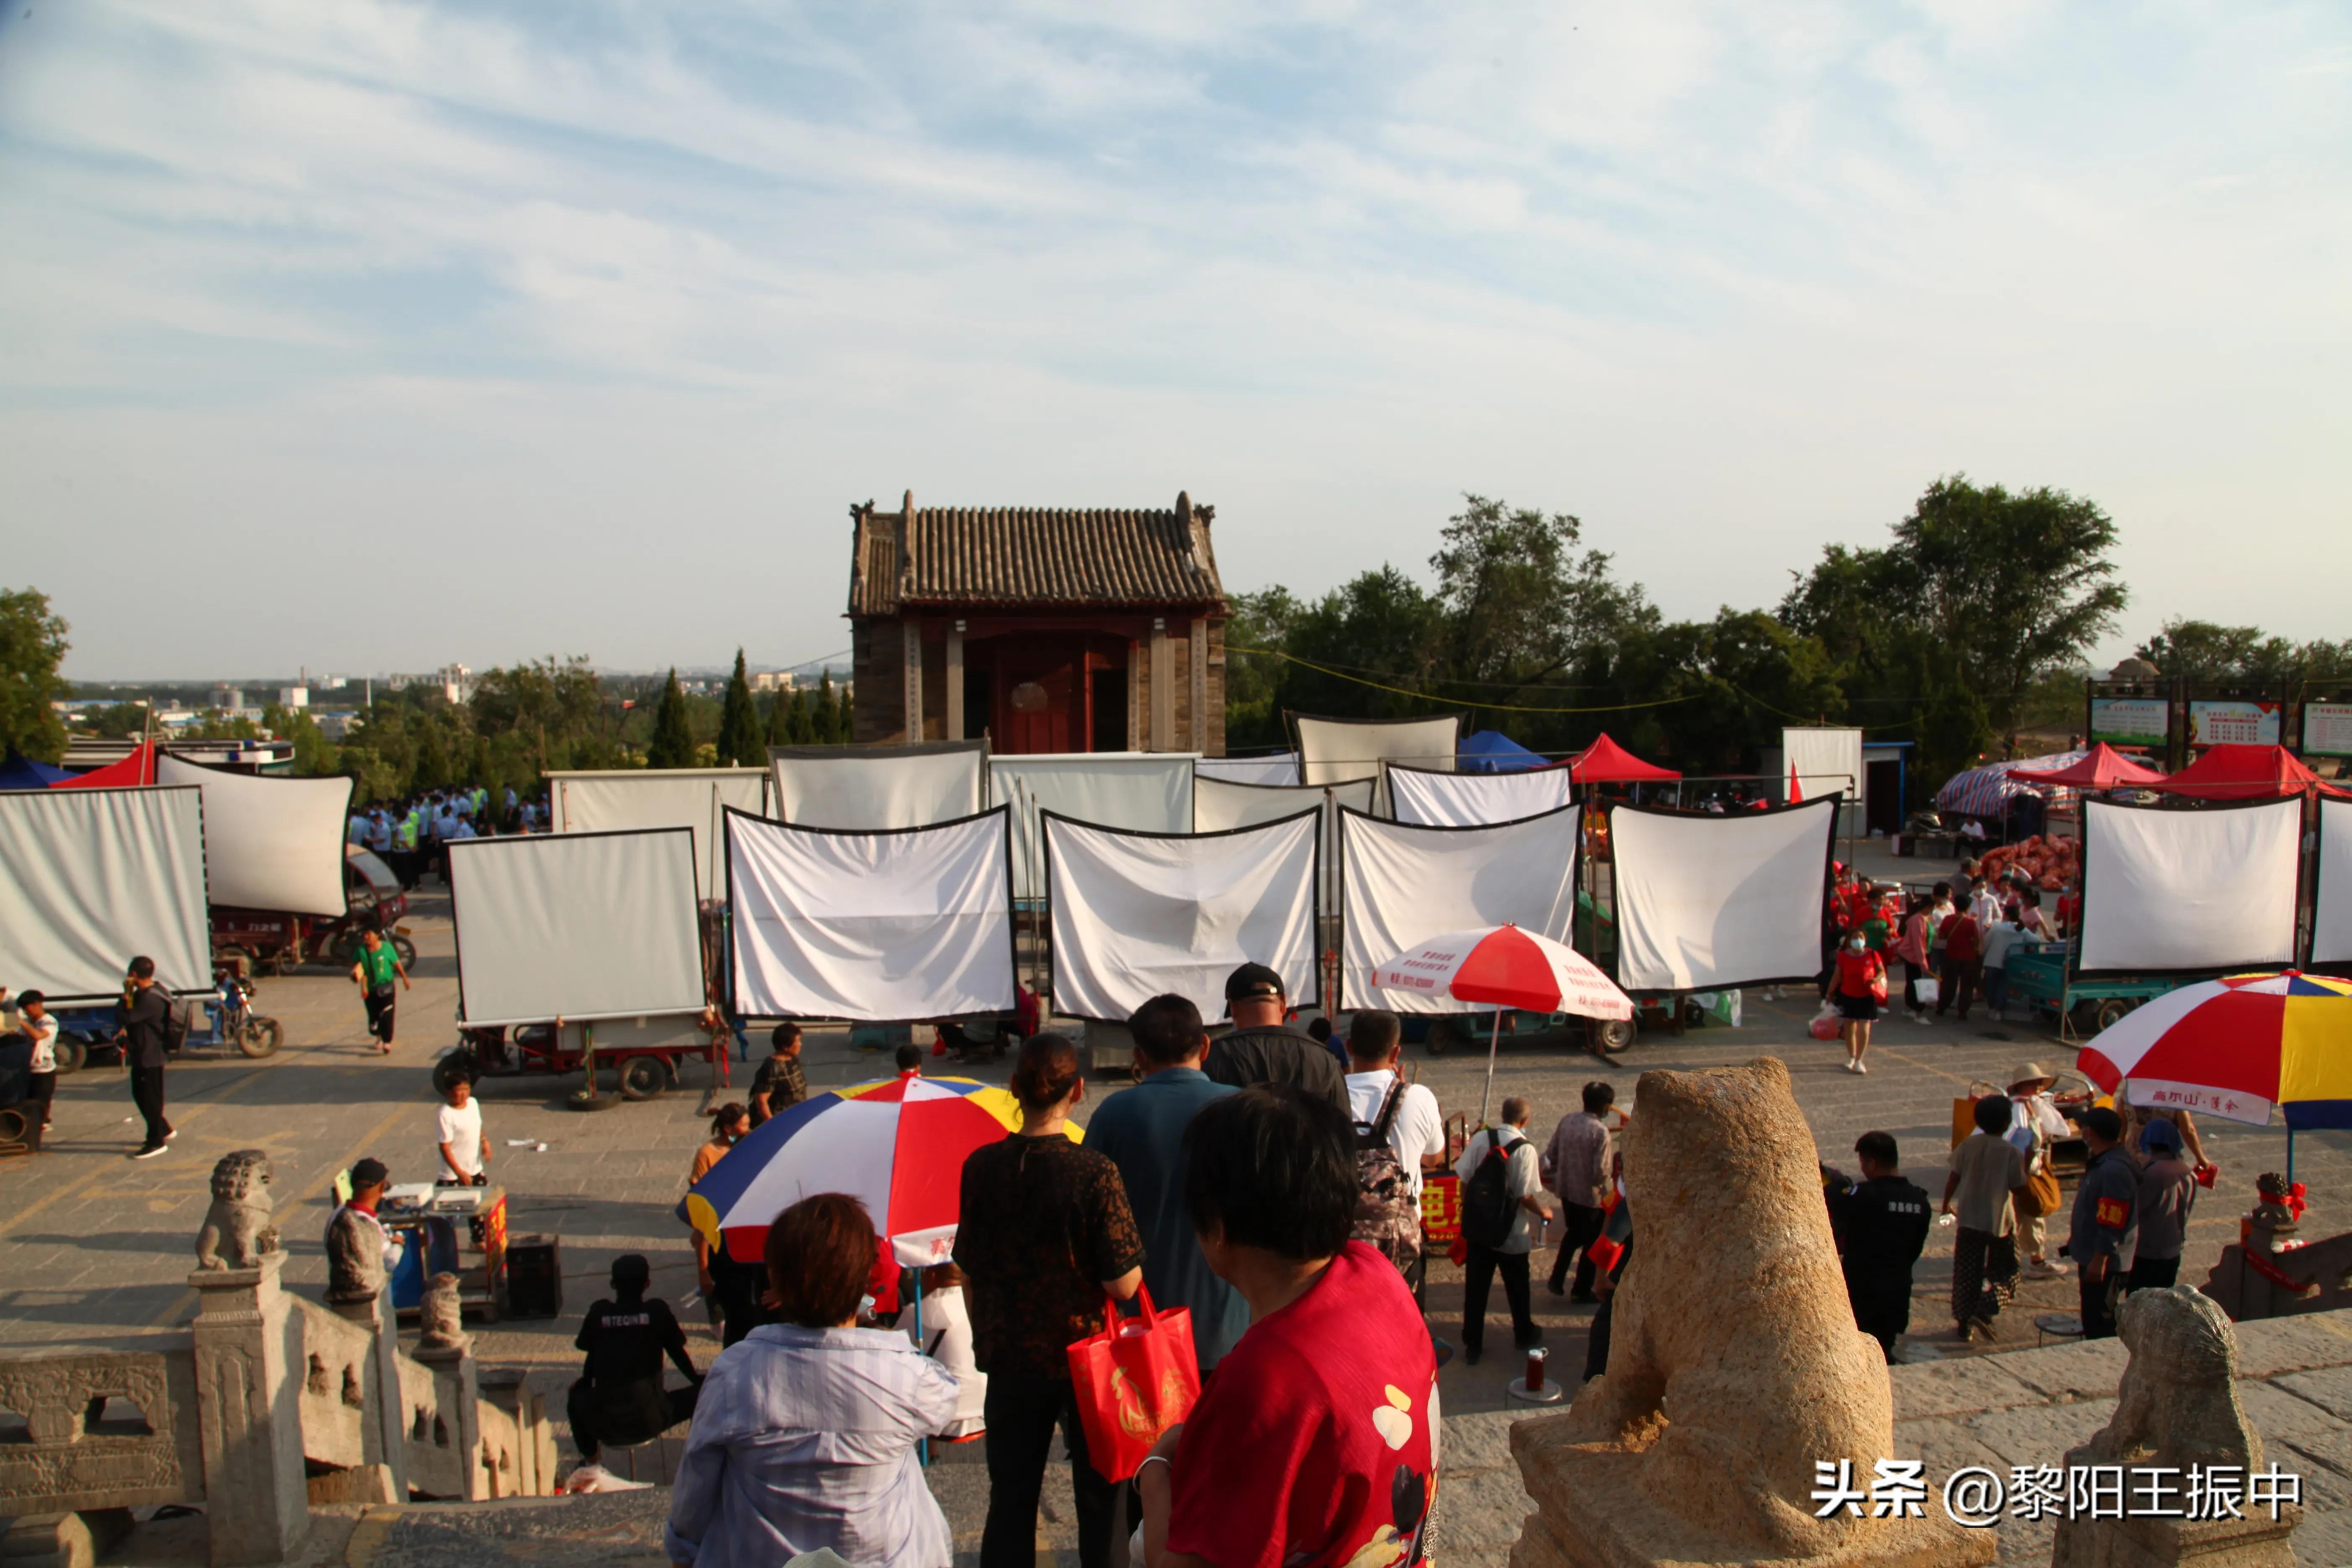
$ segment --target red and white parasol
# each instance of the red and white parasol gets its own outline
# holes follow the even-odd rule
[[[1633,1001],[1596,965],[1563,943],[1511,925],[1444,933],[1375,966],[1372,984],[1382,989],[1544,1013],[1559,1012],[1606,1020],[1629,1020],[1635,1015]],[[1492,1033],[1482,1125],[1489,1108],[1500,1021],[1497,1010]]]

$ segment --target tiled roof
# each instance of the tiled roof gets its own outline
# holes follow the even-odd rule
[[[896,616],[905,607],[971,607],[1170,605],[1222,607],[1223,596],[1210,540],[1213,507],[1194,505],[1181,492],[1173,509],[915,508],[909,494],[900,512],[880,512],[869,502],[851,508],[855,529],[849,615]]]

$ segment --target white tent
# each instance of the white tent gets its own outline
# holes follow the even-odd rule
[[[203,766],[164,753],[156,759],[157,784],[196,786],[202,793],[209,899],[214,906],[286,913],[341,917],[348,909],[344,880],[344,842],[353,781],[344,777],[295,779],[258,776]]]
[[[1264,755],[1244,757],[1201,757],[1195,764],[1196,776],[1242,784],[1280,786],[1299,784],[1299,758],[1295,751]]]
[[[128,961],[142,954],[155,960],[157,983],[174,993],[206,989],[212,984],[201,796],[197,788],[70,789],[0,793],[0,957],[9,990],[40,989],[53,1003],[110,1000],[120,996]]]
[[[459,978],[459,1017],[470,1026],[491,1026],[550,1021],[560,1016],[571,1022],[698,1012],[706,1005],[693,837],[686,827],[638,831],[514,836],[451,841],[447,850]]]
[[[791,1016],[888,1022],[1008,1013],[1016,1005],[1006,809],[999,808],[958,822],[884,832],[815,829],[728,816],[731,962],[735,1008],[747,1017]]]
[[[1577,857],[1577,811],[1569,808],[1545,816],[1494,826],[1454,828],[1419,826],[1386,822],[1351,811],[1340,813],[1340,836],[1343,850],[1340,1005],[1381,1005],[1401,1011],[1441,1013],[1466,1010],[1450,1000],[1377,988],[1372,983],[1376,966],[1438,934],[1510,923],[1557,940],[1568,941],[1574,907]]]
[[[2352,803],[2322,798],[2319,802],[2319,831],[2315,900],[2310,962],[2314,965],[2352,963]]]
[[[1843,793],[1847,800],[1858,802],[1864,798],[1863,731],[1855,728],[1796,727],[1783,729],[1780,784],[1784,802],[1810,801],[1835,793]]]
[[[1426,826],[1487,826],[1544,814],[1574,803],[1577,792],[1570,770],[1565,766],[1496,773],[1477,773],[1392,765],[1386,769],[1386,783],[1393,818],[1399,822]]]
[[[653,769],[551,773],[545,775],[551,793],[551,814],[558,833],[634,831],[682,826],[692,830],[697,876],[708,898],[721,895],[724,868],[723,814],[728,808],[766,816],[772,782],[767,769]]]
[[[1618,984],[1628,991],[1710,991],[1810,978],[1822,969],[1821,928],[1838,802],[1827,796],[1796,806],[1715,816],[1688,815],[1617,803],[1610,810]]]
[[[1460,726],[1460,715],[1398,721],[1355,721],[1294,715],[1301,761],[1301,782],[1312,785],[1377,777],[1382,763],[1404,763],[1442,771],[1454,770]]]
[[[1321,825],[1318,848],[1321,866],[1319,901],[1322,913],[1332,915],[1338,912],[1339,864],[1339,813],[1341,808],[1371,813],[1376,785],[1370,778],[1330,786],[1248,784],[1202,775],[1194,783],[1193,831],[1204,834],[1274,822],[1312,807],[1321,810]]]
[[[1035,896],[1042,847],[1037,833],[1038,813],[1050,811],[1085,823],[1150,832],[1182,833],[1192,831],[1195,753],[1098,752],[998,755],[989,759],[992,805],[1011,806],[1015,890],[1024,899]]]
[[[985,742],[976,741],[882,747],[771,747],[774,817],[805,826],[855,830],[880,830],[934,826],[971,816],[983,809]]]
[[[2078,967],[2082,973],[2149,971],[2249,970],[2286,966],[2294,961],[2301,800],[2206,805],[2196,810],[2119,805],[2093,798],[2084,802],[2082,917]]]
[[[1282,975],[1292,998],[1316,995],[1316,873],[1318,809],[1312,806],[1283,821],[1206,835],[1138,834],[1081,825],[1048,813],[1045,826],[1052,917],[1053,998],[1057,1014],[1120,1023],[1150,996],[1170,993],[1186,995],[1210,1018],[1223,1007],[1223,980],[1243,962],[1265,963]]]

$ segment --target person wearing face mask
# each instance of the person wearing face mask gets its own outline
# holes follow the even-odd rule
[[[1848,1072],[1867,1073],[1864,1058],[1869,1046],[1872,1026],[1887,994],[1886,968],[1883,954],[1871,950],[1863,931],[1858,928],[1846,932],[1837,954],[1834,985],[1835,1002],[1844,1021],[1842,1033],[1849,1052]]]

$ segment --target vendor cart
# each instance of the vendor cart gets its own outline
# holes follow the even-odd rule
[[[405,1244],[389,1280],[394,1310],[406,1317],[419,1313],[426,1285],[434,1275],[447,1273],[457,1275],[460,1309],[475,1312],[484,1322],[496,1322],[505,1309],[508,1225],[506,1194],[500,1186],[446,1186],[419,1184],[389,1188],[379,1215],[383,1227]]]

